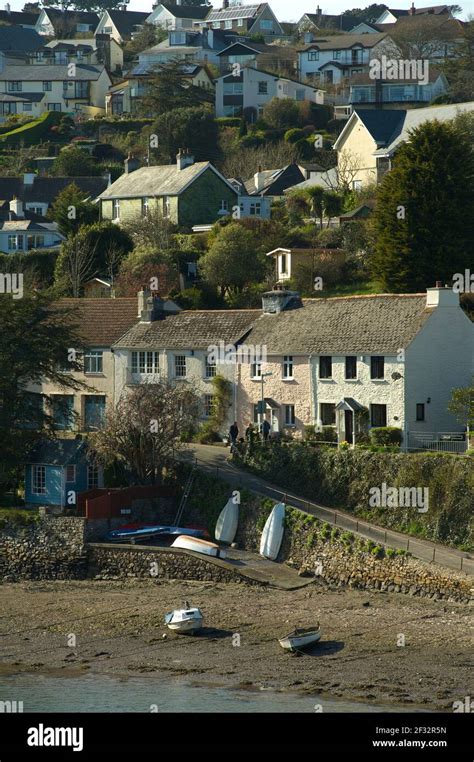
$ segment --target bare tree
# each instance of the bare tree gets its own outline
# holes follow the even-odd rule
[[[276,143],[268,143],[259,147],[234,150],[230,150],[227,154],[222,165],[221,170],[225,177],[233,177],[242,178],[246,180],[252,177],[257,172],[259,165],[264,170],[281,168],[291,163],[297,156],[297,149],[292,144],[281,141]]]
[[[128,232],[132,239],[136,248],[153,249],[162,251],[170,248],[172,241],[172,237],[176,227],[169,218],[164,216],[160,208],[158,199],[151,201],[145,215],[138,214],[124,221],[122,227]]]
[[[394,53],[406,59],[416,60],[427,59],[445,59],[450,47],[463,34],[459,30],[459,24],[454,20],[439,16],[422,15],[414,18],[410,17],[399,19],[390,35],[396,46]]]
[[[164,381],[138,385],[122,396],[116,406],[111,408],[107,414],[104,428],[90,435],[90,441],[95,459],[104,465],[111,464],[118,461],[126,468],[132,482],[140,484],[155,484],[161,482],[164,468],[171,464],[177,451],[183,446],[180,440],[180,435],[197,424],[199,417],[199,399],[193,387],[186,380],[174,385]]]
[[[79,234],[68,239],[62,245],[62,258],[63,270],[67,283],[71,290],[73,297],[79,297],[83,286],[85,282],[96,275],[97,271],[95,267],[95,262],[96,246],[91,246],[86,244],[82,236]]]

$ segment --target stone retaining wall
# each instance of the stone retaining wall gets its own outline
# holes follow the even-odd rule
[[[94,544],[89,547],[89,559],[88,576],[97,579],[108,580],[129,577],[151,577],[159,579],[184,579],[223,582],[242,582],[248,584],[260,584],[255,581],[244,578],[219,563],[207,561],[198,557],[168,548],[132,548],[128,546],[117,546],[112,548],[106,544]]]

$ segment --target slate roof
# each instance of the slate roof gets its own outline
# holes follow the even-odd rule
[[[303,51],[308,51],[313,49],[328,50],[348,49],[356,45],[366,48],[372,48],[386,37],[387,33],[358,34],[336,35],[325,38],[317,39],[303,48]]]
[[[32,93],[22,92],[20,96],[10,93],[0,93],[0,102],[15,102],[19,103],[28,102],[40,102],[45,97],[46,93]]]
[[[177,18],[201,19],[205,19],[211,9],[211,6],[191,6],[162,3],[160,4]]]
[[[270,315],[266,314],[257,319],[245,341],[250,344],[266,345],[268,354],[327,354],[331,355],[358,354],[380,354],[397,353],[399,349],[407,347],[430,316],[433,311],[426,309],[426,294],[406,294],[341,297],[336,298],[304,300],[302,308]]]
[[[48,16],[53,26],[58,22],[64,21],[68,21],[87,24],[97,26],[100,19],[97,13],[85,11],[74,11],[64,10],[48,7],[42,8]]]
[[[362,21],[359,16],[343,14],[336,15],[328,14],[319,14],[305,13],[304,16],[309,19],[312,23],[320,29],[328,28],[333,29],[337,29],[343,31],[349,31]]]
[[[36,445],[27,458],[27,464],[35,463],[39,464],[63,466],[76,463],[84,457],[87,451],[87,444],[84,440],[74,439],[59,439],[55,440],[43,440]]]
[[[296,164],[291,164],[279,170],[267,170],[262,173],[265,177],[263,187],[258,191],[256,191],[254,177],[244,182],[246,190],[249,195],[278,196],[282,195],[286,189],[295,185],[305,180],[304,175]]]
[[[212,344],[217,344],[222,341],[226,344],[234,344],[245,335],[251,325],[261,314],[261,310],[213,310],[195,311],[184,311],[150,323],[138,323],[126,333],[115,343],[116,347],[135,349],[145,348],[159,349],[163,348],[178,349],[205,349]]]
[[[212,167],[211,162],[197,162],[178,171],[177,164],[145,167],[140,168],[128,174],[123,174],[105,190],[99,195],[102,200],[117,198],[139,198],[145,196],[178,195],[205,170]]]
[[[83,192],[87,193],[90,197],[95,198],[107,187],[107,179],[100,177],[52,177],[36,176],[32,185],[24,185],[23,181],[23,177],[0,177],[0,199],[10,200],[14,197],[21,199],[24,203],[37,202],[52,203],[63,189],[73,183],[77,185]]]
[[[104,298],[64,298],[55,303],[58,308],[71,308],[70,322],[77,326],[77,330],[85,345],[91,347],[109,347],[115,342],[135,324],[138,319],[138,304],[137,297],[131,297],[113,298],[108,297]]]
[[[357,108],[353,110],[359,117],[375,141],[379,145],[385,145],[400,131],[408,111],[401,109],[359,109]]]
[[[39,14],[31,13],[27,12],[13,11],[0,10],[0,21],[8,24],[15,25],[21,25],[34,26],[39,18]]]
[[[136,27],[144,24],[150,13],[146,12],[130,11],[108,10],[108,14],[117,30],[122,37],[129,36],[136,30]]]
[[[44,81],[48,80],[55,81],[59,80],[62,81],[69,79],[68,72],[68,65],[46,65],[10,65],[5,67],[0,73],[0,81],[12,80],[25,81]],[[95,66],[84,64],[75,64],[76,68],[76,72],[75,81],[87,80],[94,81],[98,79],[104,69],[104,66]]]
[[[421,15],[432,14],[437,15],[450,12],[449,11],[450,6],[446,5],[442,5],[438,6],[429,6],[421,8],[415,8],[415,12],[414,15]],[[393,16],[397,18],[411,15],[408,9],[399,9],[387,8]]]
[[[0,223],[0,229],[4,232],[26,231],[43,233],[48,232],[55,233],[59,238],[64,239],[64,236],[59,231],[58,224],[54,222],[40,222],[29,219],[17,218],[14,220],[8,220]]]
[[[43,44],[43,39],[35,30],[24,28],[17,26],[2,26],[0,29],[0,51],[5,52],[11,51],[16,53],[27,52],[32,52],[38,50]],[[3,20],[0,16],[0,21]]]

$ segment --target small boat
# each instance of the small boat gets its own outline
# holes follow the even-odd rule
[[[295,652],[302,650],[311,646],[320,640],[321,636],[321,628],[320,630],[319,622],[315,627],[305,628],[297,628],[292,632],[285,636],[279,639],[279,643],[284,650]]]
[[[275,505],[270,514],[266,522],[261,536],[260,547],[260,555],[272,560],[276,559],[278,555],[283,537],[284,532],[285,504],[280,502]]]
[[[111,542],[130,542],[132,543],[145,540],[153,537],[173,535],[187,535],[197,537],[203,537],[207,530],[200,529],[158,525],[149,525],[151,526],[131,527],[122,527],[118,529],[110,531],[106,536],[106,541]]]
[[[222,542],[230,545],[234,540],[238,525],[239,510],[239,506],[231,496],[218,517],[215,530],[215,538],[218,542]]]
[[[181,535],[172,543],[171,547],[184,549],[216,557],[224,558],[226,555],[224,551],[216,544],[202,539],[185,535]]]
[[[200,609],[191,607],[186,600],[184,603],[185,608],[171,611],[166,614],[164,620],[169,629],[181,633],[185,633],[194,632],[202,627],[203,619],[203,615]]]

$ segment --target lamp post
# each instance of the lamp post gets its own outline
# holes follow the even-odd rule
[[[265,373],[261,373],[260,380],[261,378],[261,399],[260,408],[261,406],[260,415],[260,425],[262,429],[262,438],[263,436],[263,423],[265,411],[264,388],[264,378],[274,375],[272,372],[267,372]]]

